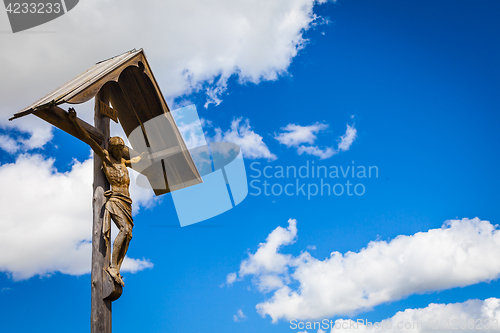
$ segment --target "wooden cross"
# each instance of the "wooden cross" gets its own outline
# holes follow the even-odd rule
[[[132,153],[136,156],[145,154],[150,157],[151,165],[148,169],[140,170],[148,179],[156,195],[160,195],[171,191],[201,183],[201,177],[188,151],[185,143],[156,82],[142,49],[134,50],[99,63],[25,109],[15,114],[10,120],[33,114],[84,142],[94,142],[107,152],[110,135],[110,119],[120,123],[133,147],[140,147],[138,152],[127,146],[123,149],[123,158],[130,161]],[[91,333],[111,333],[111,303],[122,295],[122,286],[116,276],[112,277],[113,269],[109,270],[111,255],[111,243],[103,231],[103,224],[107,207],[105,194],[110,188],[110,184],[102,168],[103,164],[98,154],[94,153],[92,253],[91,284]],[[94,119],[94,127],[79,118],[71,118],[68,112],[57,106],[64,103],[78,104],[88,101],[95,96]],[[148,137],[147,128],[154,133],[154,142]],[[165,156],[170,155],[175,151],[174,157],[166,161]],[[109,162],[108,155],[102,155]],[[150,178],[153,173],[155,178]]]
[[[104,270],[109,264],[111,252],[111,246],[105,239],[103,232],[103,222],[105,201],[104,192],[110,189],[110,185],[101,167],[102,163],[101,159],[94,152],[93,202],[92,255],[91,282],[91,333],[111,333],[112,329],[112,306],[111,302],[119,298],[122,292],[122,286],[111,280]],[[108,97],[105,92],[99,92],[95,98],[94,122],[96,130],[102,133],[103,139],[100,146],[106,150],[110,134],[110,120],[102,114],[101,109],[103,104],[109,103]]]

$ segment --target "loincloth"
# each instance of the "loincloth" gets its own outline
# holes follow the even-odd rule
[[[107,199],[105,206],[105,209],[103,225],[103,232],[105,237],[109,238],[110,236],[111,220],[113,216],[120,217],[120,216],[124,218],[133,226],[132,209],[132,201],[130,197],[124,194],[109,190],[104,193],[104,195]]]

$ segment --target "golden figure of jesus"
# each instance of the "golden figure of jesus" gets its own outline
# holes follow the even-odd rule
[[[120,274],[120,268],[127,252],[132,235],[133,222],[132,215],[132,202],[129,191],[130,179],[127,167],[131,167],[132,163],[137,163],[143,158],[142,154],[130,160],[123,159],[124,141],[119,137],[113,137],[109,139],[108,146],[108,150],[101,148],[99,144],[91,138],[85,129],[78,123],[75,109],[69,108],[69,118],[76,127],[81,136],[83,141],[88,144],[101,159],[102,163],[102,168],[108,181],[111,186],[111,190],[106,191],[104,194],[107,199],[105,207],[105,211],[103,223],[103,230],[106,240],[107,246],[109,246],[110,234],[110,220],[113,220],[119,231],[113,244],[113,248],[110,265],[106,269],[110,276],[118,283],[124,286],[123,280]]]

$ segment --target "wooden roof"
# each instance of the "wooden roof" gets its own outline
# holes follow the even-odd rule
[[[118,119],[134,150],[139,154],[144,151],[148,151],[152,156],[159,156],[152,160],[152,166],[146,170],[138,170],[147,176],[154,190],[157,195],[200,183],[202,180],[156,81],[142,49],[135,49],[112,58],[100,62],[31,105],[16,113],[10,120],[16,119],[32,113],[60,128],[74,136],[72,124],[62,126],[58,126],[58,122],[65,121],[64,111],[56,106],[64,103],[77,104],[83,103],[93,98],[100,90],[105,90],[112,106],[118,112]],[[85,124],[92,131],[91,136],[96,140],[99,135],[92,126]],[[159,181],[157,175],[161,171],[163,180]],[[158,188],[167,182],[166,188]],[[156,180],[151,178],[154,173]],[[58,121],[52,121],[55,116]]]

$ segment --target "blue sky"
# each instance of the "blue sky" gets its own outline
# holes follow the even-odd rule
[[[315,329],[290,329],[290,320],[394,320],[423,321],[458,317],[484,321],[500,319],[499,282],[500,260],[498,172],[500,57],[498,13],[500,6],[497,1],[343,1],[319,3],[308,0],[255,2],[251,5],[215,0],[211,7],[192,0],[182,4],[146,2],[149,7],[139,14],[124,5],[112,12],[115,1],[100,5],[91,0],[82,2],[65,16],[25,33],[11,34],[4,12],[0,27],[2,44],[1,97],[0,178],[5,191],[0,200],[3,213],[0,219],[0,328],[6,332],[88,332],[90,303],[89,245],[91,222],[89,147],[30,116],[8,124],[7,118],[95,63],[135,47],[143,47],[157,79],[172,108],[193,103],[204,120],[206,135],[237,143],[242,147],[248,180],[267,180],[252,169],[310,165],[332,167],[377,166],[379,177],[323,179],[332,185],[349,182],[364,185],[364,195],[266,196],[249,187],[249,196],[227,213],[181,229],[170,193],[155,200],[149,191],[135,191],[134,237],[131,243],[123,296],[113,304],[113,329],[118,332],[319,332]],[[319,184],[319,179],[266,179],[277,188],[293,183]],[[91,105],[75,106],[82,119],[92,119]],[[96,28],[84,20],[96,16]],[[289,295],[296,295],[300,301],[297,306]],[[101,19],[109,13],[109,22]]]

